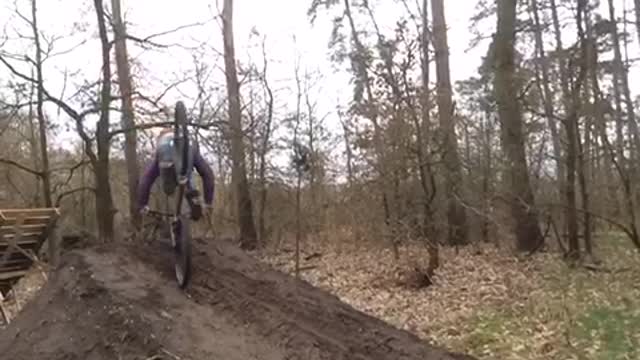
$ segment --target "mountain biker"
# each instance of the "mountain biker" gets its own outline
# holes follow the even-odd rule
[[[174,138],[175,134],[173,128],[164,128],[157,137],[155,153],[153,159],[146,169],[140,181],[138,192],[138,207],[143,214],[149,211],[148,203],[152,186],[158,177],[162,177],[163,189],[166,195],[172,195],[178,185],[178,170],[175,164],[180,162],[179,157],[176,153],[174,145],[175,143]],[[198,221],[202,216],[202,207],[198,198],[200,193],[193,187],[193,169],[194,167],[202,178],[205,206],[211,210],[214,193],[214,175],[212,170],[200,153],[196,147],[189,147],[190,152],[189,156],[192,166],[188,169],[187,176],[186,197],[190,206],[192,219]]]

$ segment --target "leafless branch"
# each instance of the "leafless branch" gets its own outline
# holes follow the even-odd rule
[[[71,195],[78,192],[87,191],[95,192],[95,188],[91,187],[84,186],[84,187],[77,188],[66,191],[59,194],[58,195],[54,206],[59,207],[61,202],[64,197]]]
[[[142,40],[147,41],[153,38],[154,38],[166,35],[180,31],[186,29],[199,26],[203,26],[207,24],[204,22],[195,22],[197,23],[193,23],[179,26],[170,30],[168,30],[161,32],[149,35]]]
[[[163,122],[159,122],[149,123],[138,125],[134,127],[128,128],[124,128],[113,130],[109,133],[109,137],[112,138],[120,134],[123,134],[130,131],[138,130],[142,130],[154,128],[159,127],[167,127],[175,125],[175,121],[165,121]],[[219,127],[226,126],[226,121],[214,121],[204,124],[189,122],[188,125],[199,129],[208,130],[214,127]]]
[[[631,238],[633,235],[632,231],[625,225],[615,220],[600,214],[580,208],[574,209],[579,212],[588,214],[595,218],[599,219],[608,223],[618,228],[626,234]],[[566,204],[550,203],[540,204],[539,207],[556,207],[563,208],[565,209],[570,207]]]
[[[43,61],[49,59],[59,56],[68,54],[72,52],[81,46],[87,43],[88,41],[89,40],[85,39],[80,42],[74,45],[67,49],[58,52],[47,54],[47,55],[43,60]]]
[[[182,25],[172,29],[149,35],[143,38],[128,34],[127,33],[126,38],[137,43],[144,46],[147,45],[160,48],[167,48],[172,45],[166,44],[162,44],[152,41],[153,38],[161,37],[167,35],[186,29],[199,26],[203,26],[207,23],[197,22],[192,24]]]
[[[80,167],[89,164],[89,163],[90,162],[85,160],[78,163],[68,168],[60,168],[52,170],[50,172],[69,171],[69,173],[66,178],[64,182],[58,184],[54,187],[53,192],[57,192],[59,188],[63,187],[69,184],[73,177],[75,171]]]
[[[19,163],[13,160],[6,159],[0,158],[0,163],[2,163],[16,167],[24,171],[36,176],[41,177],[44,175],[41,171],[35,170]]]
[[[26,197],[23,193],[18,186],[16,186],[11,177],[11,172],[7,171],[6,173],[5,171],[5,178],[8,184],[12,187],[13,191],[19,195],[23,202],[27,202],[27,198]]]

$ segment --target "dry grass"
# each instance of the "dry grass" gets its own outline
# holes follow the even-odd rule
[[[442,249],[442,263],[433,286],[420,290],[411,290],[397,283],[398,269],[389,250],[363,250],[305,245],[305,256],[318,252],[323,255],[304,262],[303,266],[315,266],[301,275],[308,282],[332,292],[356,308],[431,341],[453,349],[472,353],[480,358],[523,359],[637,359],[640,355],[640,317],[640,256],[627,246],[627,242],[614,234],[599,239],[598,254],[603,258],[605,271],[592,272],[583,268],[569,269],[557,254],[539,254],[524,260],[484,245],[480,255],[472,248],[463,249],[456,255],[453,249]],[[262,254],[263,260],[286,272],[293,272],[293,253]],[[411,245],[402,250],[412,258],[426,258],[426,249]]]

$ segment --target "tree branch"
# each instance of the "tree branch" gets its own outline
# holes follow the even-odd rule
[[[67,177],[63,183],[56,184],[56,186],[54,186],[53,192],[57,192],[59,188],[60,188],[69,184],[69,182],[72,180],[75,170],[91,162],[84,160],[68,168],[64,168],[52,170],[51,172],[68,170],[69,172],[68,176]]]
[[[175,125],[175,121],[167,121],[163,122],[147,123],[145,124],[137,125],[134,127],[117,129],[113,130],[109,133],[109,137],[112,138],[120,134],[123,134],[130,131],[138,130],[142,130],[149,129],[157,127],[167,127]],[[213,127],[222,127],[228,123],[225,121],[213,121],[213,122],[202,124],[191,122],[187,123],[187,125],[197,128],[205,130],[209,130]]]
[[[96,188],[84,186],[86,187],[82,187],[69,190],[58,194],[55,204],[55,207],[59,207],[61,202],[64,197],[71,195],[78,192],[85,191],[89,191],[94,192],[97,190],[95,189]]]
[[[35,170],[21,164],[15,161],[6,159],[0,158],[0,163],[2,163],[16,167],[22,170],[31,174],[39,177],[43,177],[43,173],[40,171]]]
[[[60,108],[70,117],[76,122],[76,128],[80,136],[85,143],[85,150],[92,163],[97,162],[97,158],[91,147],[91,139],[86,132],[82,123],[85,116],[95,112],[100,112],[100,109],[91,108],[79,113],[66,103],[66,102],[51,95],[43,86],[42,89],[43,93],[48,101],[52,102]],[[0,62],[4,64],[10,71],[13,74],[19,78],[31,83],[38,84],[37,80],[20,72],[0,54]]]

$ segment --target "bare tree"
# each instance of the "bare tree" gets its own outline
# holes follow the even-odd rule
[[[110,144],[109,123],[110,103],[112,98],[111,91],[111,79],[110,46],[105,23],[104,9],[102,0],[94,0],[101,47],[102,75],[99,102],[99,112],[100,116],[97,125],[96,134],[97,156],[93,151],[89,138],[85,131],[82,118],[76,118],[76,126],[85,143],[85,149],[94,169],[96,189],[96,213],[100,238],[104,241],[110,241],[114,239],[114,218],[115,212],[109,175],[109,164]]]
[[[34,64],[36,72],[37,88],[36,114],[37,112],[40,146],[40,161],[42,166],[41,170],[42,174],[42,183],[45,206],[49,207],[53,206],[52,199],[49,166],[49,160],[47,140],[47,126],[43,108],[44,102],[43,85],[43,68],[42,49],[40,41],[40,35],[37,18],[37,4],[36,0],[31,0],[31,14],[32,18],[30,23],[33,34],[35,49],[35,60]]]
[[[240,85],[237,77],[233,29],[233,0],[224,0],[222,15],[225,69],[229,107],[229,121],[231,129],[231,155],[233,164],[232,175],[232,181],[235,186],[237,202],[240,231],[241,244],[244,249],[255,249],[257,245],[257,236],[253,216],[252,202],[247,179],[243,129],[242,128],[240,98]]]
[[[120,0],[111,0],[113,23],[116,61],[118,76],[118,82],[122,105],[122,128],[131,130],[124,133],[125,141],[125,159],[127,166],[129,209],[130,214],[134,227],[139,228],[141,221],[136,204],[138,184],[140,174],[137,151],[137,135],[134,117],[135,115],[133,103],[133,89],[126,42],[127,34],[126,26],[122,18]]]
[[[538,247],[542,237],[538,223],[538,217],[534,202],[534,197],[530,182],[525,149],[525,143],[520,105],[516,96],[517,92],[515,85],[515,33],[517,0],[506,0],[498,2],[497,32],[494,38],[495,56],[495,71],[494,88],[498,109],[498,113],[501,124],[501,139],[507,163],[509,197],[518,251],[531,251]]]
[[[464,208],[461,204],[463,182],[453,115],[454,111],[452,99],[452,93],[449,64],[449,55],[446,24],[443,0],[432,0],[433,31],[435,52],[437,84],[437,98],[440,126],[443,138],[445,177],[445,195],[447,199],[447,216],[449,228],[448,236],[451,245],[466,244],[468,232],[466,213]]]
[[[259,157],[259,167],[258,174],[260,186],[260,197],[258,215],[258,229],[260,244],[264,245],[266,238],[266,234],[265,215],[267,199],[267,181],[266,177],[267,163],[267,155],[270,149],[270,141],[272,133],[272,127],[274,107],[274,97],[273,92],[267,78],[268,74],[268,62],[265,44],[267,38],[263,38],[262,44],[263,66],[261,76],[261,80],[266,97],[267,114],[262,135],[262,142]]]
[[[540,10],[538,4],[538,0],[531,0],[531,11],[533,14],[535,28],[534,28],[536,52],[536,56],[540,60],[536,62],[537,71],[541,77],[538,82],[543,98],[544,111],[551,134],[554,158],[556,165],[557,192],[561,193],[563,188],[563,181],[565,176],[564,166],[562,162],[562,157],[560,136],[556,122],[556,112],[554,108],[554,95],[551,88],[549,62],[544,46],[543,37],[543,27],[540,21]]]

